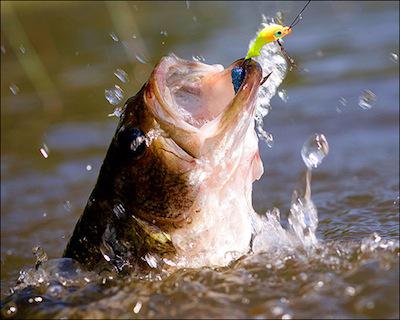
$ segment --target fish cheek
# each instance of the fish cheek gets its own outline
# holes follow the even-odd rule
[[[198,187],[189,184],[189,173],[183,172],[175,172],[162,157],[148,149],[145,156],[132,165],[129,171],[129,181],[125,181],[126,189],[129,194],[128,201],[131,209],[134,216],[167,229],[177,227],[183,223],[189,217],[190,211],[198,194]]]

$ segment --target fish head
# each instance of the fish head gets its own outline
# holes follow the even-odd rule
[[[191,215],[202,210],[200,199],[205,186],[216,188],[222,187],[239,170],[247,174],[251,173],[251,182],[262,174],[262,166],[258,153],[257,138],[253,129],[255,109],[255,101],[262,75],[262,70],[258,63],[252,60],[238,60],[225,69],[220,65],[208,65],[200,62],[183,60],[172,54],[161,59],[141,91],[127,102],[112,144],[112,159],[119,159],[120,163],[114,166],[120,168],[118,175],[119,193],[125,197],[125,203],[130,203],[131,211],[141,219],[169,227],[178,225],[192,219]],[[245,71],[245,78],[236,95],[232,86],[231,69],[241,64]]]
[[[258,151],[258,139],[254,130],[255,102],[262,75],[261,65],[252,60],[238,60],[225,69],[220,65],[208,65],[200,62],[183,60],[173,55],[161,59],[140,91],[126,102],[115,133],[101,168],[98,180],[83,214],[79,220],[64,254],[92,267],[103,255],[108,262],[113,257],[131,256],[144,257],[149,251],[163,256],[165,251],[187,257],[194,255],[201,257],[205,253],[220,252],[219,256],[236,249],[248,250],[251,236],[251,228],[248,213],[253,211],[251,202],[252,182],[260,177],[263,171]],[[242,67],[246,76],[235,94],[232,83],[231,72],[234,67]],[[196,265],[221,264],[220,261],[203,260]]]

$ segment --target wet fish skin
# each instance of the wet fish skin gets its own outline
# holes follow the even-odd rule
[[[192,205],[198,191],[196,187],[188,184],[187,171],[183,170],[176,170],[176,166],[168,166],[165,155],[168,151],[160,150],[155,143],[144,149],[144,154],[138,159],[131,158],[128,150],[121,150],[118,140],[121,130],[130,130],[126,128],[141,128],[144,132],[150,124],[150,116],[144,106],[143,98],[144,86],[136,96],[129,99],[126,103],[125,110],[108,150],[96,184],[83,213],[77,223],[73,234],[64,252],[64,256],[73,258],[90,268],[94,267],[104,257],[100,249],[104,240],[103,236],[108,225],[117,226],[115,230],[117,241],[114,246],[120,245],[135,258],[142,256],[145,251],[145,241],[141,241],[144,236],[134,217],[140,218],[152,224],[156,222],[166,230],[177,227],[182,223],[183,215]],[[114,208],[122,204],[124,212],[119,215],[114,214]],[[125,243],[129,243],[128,249]],[[187,161],[178,159],[177,161]]]
[[[119,271],[146,270],[149,263],[142,258],[150,255],[159,263],[164,258],[173,258],[177,253],[175,245],[171,236],[179,230],[179,237],[191,232],[193,218],[201,215],[204,208],[212,208],[204,204],[204,193],[210,192],[220,184],[222,188],[230,179],[216,180],[211,176],[209,180],[210,189],[203,183],[193,183],[191,176],[198,166],[198,159],[209,159],[218,148],[225,148],[224,144],[227,136],[231,136],[242,146],[241,140],[248,138],[247,130],[254,130],[254,102],[262,74],[261,67],[254,61],[247,61],[245,65],[246,75],[243,85],[236,95],[233,91],[229,70],[243,62],[239,59],[221,73],[229,86],[228,90],[234,99],[217,118],[214,131],[202,141],[201,135],[171,122],[168,109],[163,109],[163,113],[159,114],[152,103],[163,94],[155,80],[157,73],[163,72],[156,66],[149,80],[134,97],[130,98],[126,103],[114,136],[110,144],[93,191],[64,252],[64,257],[73,258],[90,270],[110,263]],[[241,168],[246,174],[246,178],[242,180],[244,193],[242,203],[246,209],[251,198],[251,184],[263,171],[256,144],[246,156],[246,169]],[[129,137],[134,129],[134,136],[139,132],[147,133],[155,128],[161,128],[160,133],[149,145],[141,146],[134,151],[129,148]],[[234,169],[239,160],[233,150],[228,150],[225,162]],[[212,75],[202,86],[218,91],[216,84],[219,80]],[[241,248],[250,245],[250,223],[247,227],[247,233],[242,236]],[[199,63],[184,61],[191,66],[195,66]],[[236,180],[242,173],[233,174]],[[196,223],[201,223],[202,219],[198,219]],[[228,177],[233,173],[227,172]],[[231,216],[236,214],[234,209]]]

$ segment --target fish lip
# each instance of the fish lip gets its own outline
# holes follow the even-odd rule
[[[199,62],[181,59],[174,55],[170,55],[161,59],[154,69],[146,86],[144,94],[144,101],[163,130],[164,125],[173,128],[179,128],[192,135],[203,136],[199,141],[193,142],[200,145],[211,136],[209,132],[207,137],[202,132],[203,127],[197,127],[189,123],[182,118],[179,113],[175,112],[175,108],[169,106],[162,93],[162,83],[159,79],[163,72],[165,73],[172,58],[176,64],[182,63],[192,67],[203,67],[208,68],[217,67]],[[251,113],[251,119],[254,119],[255,101],[262,77],[262,69],[259,63],[254,60],[241,58],[235,61],[229,66],[219,71],[224,72],[231,72],[232,69],[240,66],[245,70],[245,75],[242,83],[237,92],[226,108],[220,112],[220,114],[208,123],[221,121],[221,118],[227,118],[226,114],[232,110],[235,106],[237,112],[245,110]],[[201,152],[191,152],[180,143],[175,141],[187,153],[194,158],[201,158]],[[218,135],[225,129],[220,128]],[[156,101],[160,107],[156,107]],[[170,64],[169,67],[173,66],[175,64]],[[233,92],[233,85],[231,82],[232,90]]]

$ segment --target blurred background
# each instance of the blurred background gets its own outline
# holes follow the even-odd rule
[[[118,119],[110,114],[141,87],[160,58],[172,51],[184,59],[199,59],[211,64],[219,63],[225,66],[245,55],[249,42],[259,29],[263,14],[268,17],[278,17],[288,24],[303,6],[303,2],[204,2],[198,1],[150,2],[19,2],[1,1],[1,295],[7,293],[9,284],[14,282],[20,268],[33,262],[31,247],[41,245],[51,258],[60,257],[95,183],[104,155],[113,135]],[[314,172],[312,184],[313,198],[320,215],[319,237],[324,240],[345,239],[356,240],[376,231],[383,237],[398,238],[399,174],[399,5],[397,1],[311,2],[291,35],[285,39],[285,48],[300,66],[288,74],[272,104],[272,110],[265,120],[265,129],[274,136],[273,148],[260,141],[260,149],[266,173],[254,186],[254,207],[260,213],[277,206],[284,216],[290,206],[291,193],[300,183],[300,177],[304,169],[300,154],[303,142],[314,132],[324,133],[330,145],[330,153],[320,168]]]

